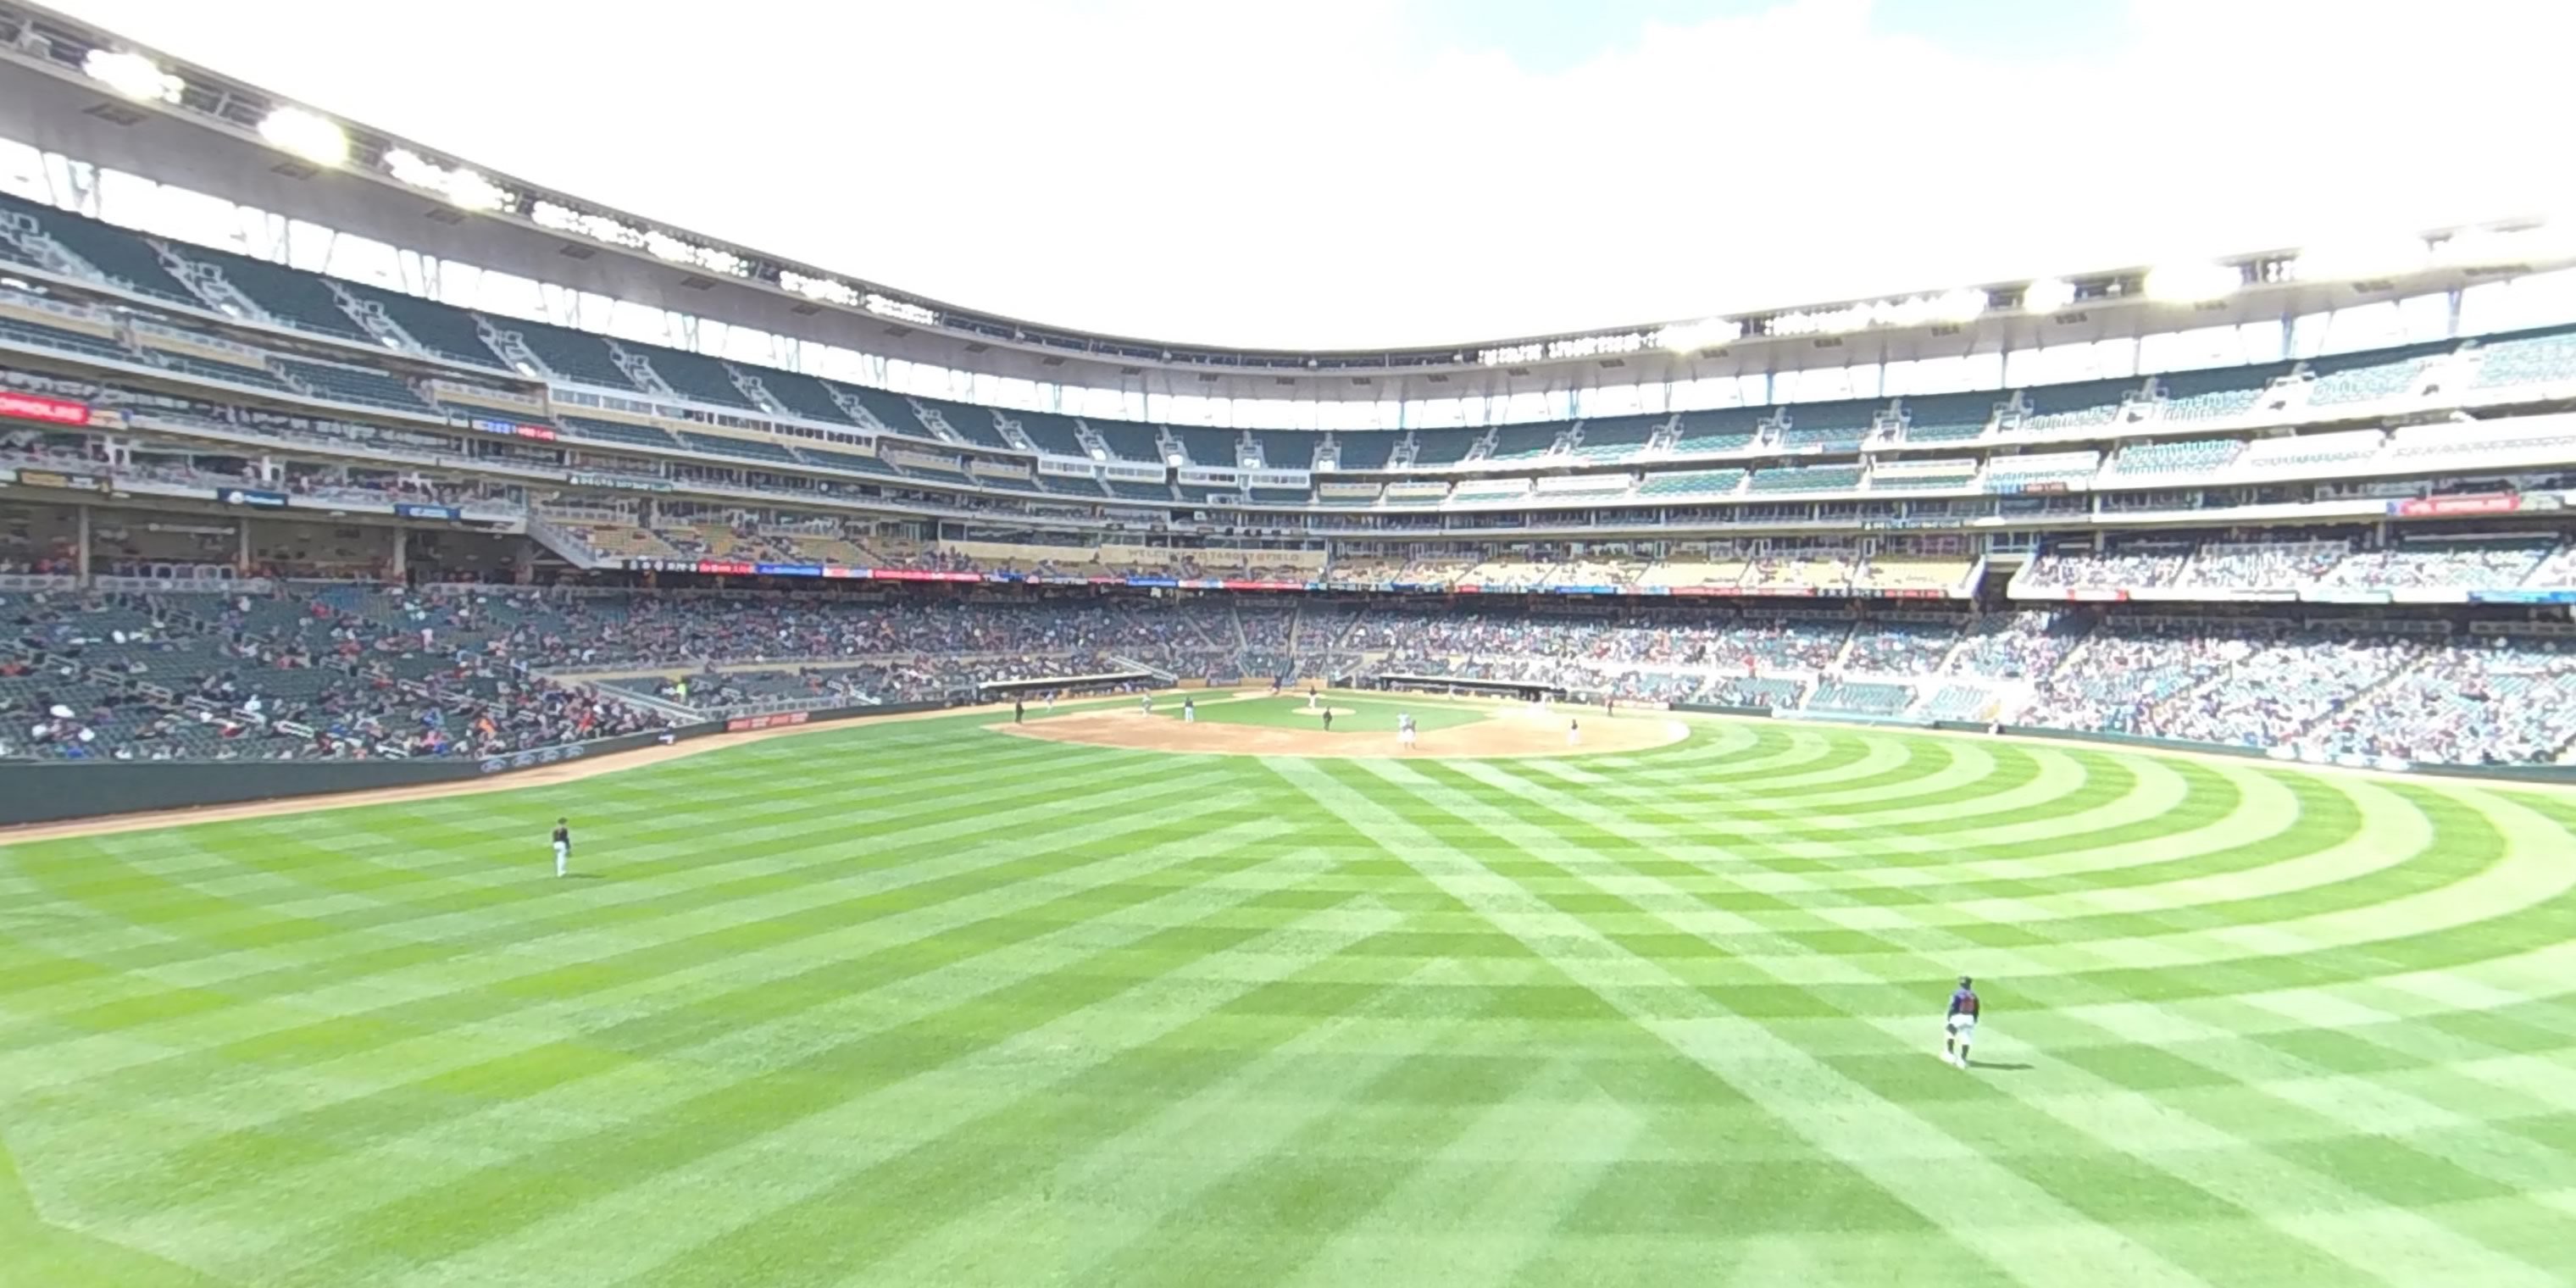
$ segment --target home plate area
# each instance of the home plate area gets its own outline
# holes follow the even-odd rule
[[[1675,743],[1688,735],[1685,723],[1650,713],[1610,717],[1593,708],[1563,707],[1545,711],[1518,705],[1500,707],[1332,694],[1323,706],[1309,707],[1307,694],[1226,693],[1158,694],[1150,711],[1138,707],[1075,712],[989,728],[1012,735],[1099,746],[1178,753],[1274,756],[1480,758],[1550,756],[1636,751]],[[1418,742],[1408,749],[1398,739],[1399,716],[1414,716]],[[1331,729],[1322,727],[1326,710],[1332,714]]]

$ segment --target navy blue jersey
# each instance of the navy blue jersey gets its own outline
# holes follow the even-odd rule
[[[1977,1017],[1979,1013],[1979,1000],[1977,995],[1972,989],[1962,988],[1954,991],[1949,1003],[1948,1014],[1952,1016],[1965,1015],[1971,1018]]]

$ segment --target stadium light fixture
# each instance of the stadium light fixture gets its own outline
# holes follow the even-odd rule
[[[438,194],[460,209],[479,212],[499,209],[509,204],[510,194],[473,170],[462,167],[448,169],[425,159],[407,149],[397,148],[385,153],[384,164],[387,172],[400,182]]]
[[[2026,312],[2038,314],[2051,314],[2069,306],[2076,299],[2076,288],[2065,280],[2051,278],[2030,283],[2023,292],[2023,307]]]
[[[2181,263],[2154,268],[2146,277],[2146,290],[2150,298],[2161,302],[2179,304],[2205,302],[2225,298],[2243,285],[2243,273],[2234,265],[2203,263]]]
[[[156,101],[177,104],[186,86],[181,78],[165,72],[147,56],[127,51],[92,49],[83,60],[83,72],[127,97],[146,102]]]
[[[278,149],[323,167],[336,167],[346,162],[349,146],[347,135],[339,125],[312,112],[293,106],[281,106],[270,112],[258,128],[262,138]]]
[[[931,309],[911,302],[876,293],[868,293],[861,298],[861,307],[867,311],[901,321],[921,325],[937,325],[938,315]]]

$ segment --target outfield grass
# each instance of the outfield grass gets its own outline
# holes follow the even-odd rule
[[[1730,1284],[2228,1286],[2564,1284],[2576,1267],[2576,805],[2541,793],[1784,722],[1705,723],[1690,741],[1648,753],[1500,762],[1176,758],[995,736],[980,715],[799,735],[560,787],[11,847],[0,859],[0,1282],[13,1285],[746,1285]],[[1934,1060],[1940,1004],[1958,973],[1975,972],[1989,1008],[1976,1071]],[[584,880],[551,880],[544,829],[570,813]]]

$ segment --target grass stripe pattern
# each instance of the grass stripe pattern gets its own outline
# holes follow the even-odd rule
[[[1859,1284],[2214,1287],[2576,1283],[2576,796],[1884,729],[1692,719],[1688,739],[1654,751],[1509,760],[1185,757],[1000,737],[964,716],[803,734],[550,787],[11,845],[0,865],[0,1284],[270,1285]],[[1976,975],[1989,1012],[1969,1071],[1938,1060],[1940,1009],[1957,975]],[[573,817],[576,878],[555,880],[545,836],[556,815]]]

